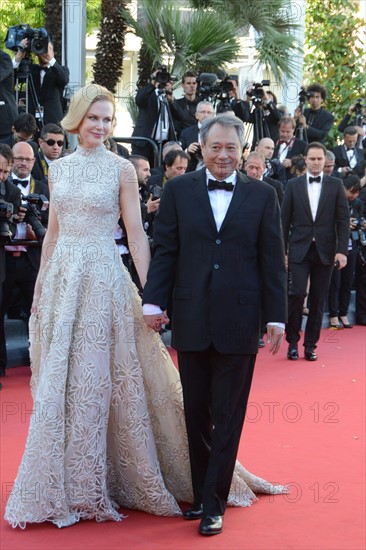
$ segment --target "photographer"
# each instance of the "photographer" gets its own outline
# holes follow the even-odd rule
[[[60,65],[56,60],[54,56],[54,49],[51,40],[49,40],[47,53],[37,54],[39,64],[30,63],[29,69],[29,73],[33,81],[36,98],[30,89],[27,90],[28,96],[28,112],[34,115],[40,126],[50,123],[54,123],[59,124],[64,115],[64,101],[63,96],[65,88],[69,82],[69,69],[65,66]],[[15,76],[22,74],[22,67],[21,63],[29,56],[29,39],[25,38],[20,43],[18,50],[13,61],[13,66],[15,70]],[[40,107],[40,113],[38,107]]]
[[[48,188],[44,183],[35,181],[31,176],[31,172],[34,162],[34,153],[32,147],[27,142],[19,142],[13,146],[14,163],[12,173],[12,183],[18,187],[23,197],[23,205],[22,209],[25,213],[24,221],[17,224],[15,239],[42,242],[46,229],[48,218],[48,208],[49,192]],[[41,260],[41,246],[36,246],[11,244],[6,246],[6,277],[3,286],[4,296],[1,316],[4,316],[11,301],[12,295],[15,288],[19,289],[23,300],[23,307],[25,314],[29,319],[35,284]],[[4,352],[5,342],[1,341],[1,354],[6,365],[6,348]],[[36,205],[32,204],[31,198],[33,198]]]
[[[303,129],[306,133],[306,137],[300,138],[309,143],[314,142],[324,142],[334,122],[334,116],[323,108],[322,105],[326,98],[327,94],[326,89],[322,86],[318,84],[314,84],[309,86],[306,91],[300,92],[300,104],[295,110],[294,117],[297,122],[297,127]],[[303,109],[303,104],[307,98],[310,104],[310,108]]]
[[[10,56],[2,50],[0,48],[0,142],[6,142],[7,139],[11,137],[14,120],[18,114],[18,110],[16,105],[14,93],[14,77],[12,63]]]
[[[135,102],[139,109],[137,121],[132,134],[133,137],[144,137],[152,139],[159,145],[163,144],[167,141],[176,141],[176,135],[169,108],[169,104],[173,102],[172,87],[172,77],[163,66],[160,70],[156,70],[151,76],[151,82],[137,92]],[[154,153],[148,142],[142,140],[132,142],[132,155],[147,156],[151,166],[154,166]]]
[[[347,126],[343,132],[344,136],[343,144],[335,147],[332,150],[335,156],[335,162],[337,170],[340,174],[344,175],[353,171],[356,173],[363,163],[363,151],[356,146],[359,134],[355,126]]]
[[[366,102],[360,99],[358,99],[354,104],[350,105],[347,113],[338,126],[338,131],[343,132],[348,126],[352,126],[356,127],[358,134],[357,147],[365,149],[366,147]]]
[[[4,323],[4,318],[1,312],[3,309],[3,283],[5,279],[6,273],[5,265],[6,261],[4,245],[14,237],[16,233],[16,225],[13,217],[18,215],[21,202],[21,194],[19,189],[8,180],[14,160],[12,151],[8,145],[0,143],[0,236],[0,376],[5,376],[6,358],[5,336]],[[13,216],[10,212],[13,211]]]
[[[203,122],[206,118],[210,118],[215,116],[214,108],[212,103],[208,101],[201,101],[198,103],[195,117],[197,123],[183,130],[180,139],[183,148],[190,156],[190,160],[188,165],[187,172],[194,171],[203,167],[203,162],[200,145],[199,133]]]

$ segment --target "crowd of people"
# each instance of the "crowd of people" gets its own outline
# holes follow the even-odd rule
[[[0,255],[0,373],[4,377],[7,364],[5,321],[11,310],[30,324],[30,352],[33,398],[40,406],[57,405],[57,421],[32,419],[25,453],[5,516],[13,526],[49,520],[60,526],[70,525],[83,518],[120,519],[116,506],[135,508],[162,515],[180,515],[179,501],[193,503],[183,514],[186,520],[199,519],[201,535],[220,534],[227,502],[245,506],[254,499],[252,491],[285,492],[254,476],[235,461],[258,348],[266,346],[265,332],[270,352],[277,354],[284,336],[288,342],[287,357],[291,362],[300,358],[299,345],[304,314],[306,318],[303,342],[305,361],[315,361],[324,311],[328,311],[330,329],[353,328],[348,314],[352,290],[356,289],[356,323],[366,326],[366,105],[355,121],[356,105],[352,105],[337,129],[344,135],[341,144],[328,151],[324,144],[335,117],[323,107],[327,91],[317,83],[306,88],[310,108],[298,107],[292,115],[279,105],[273,92],[261,90],[259,105],[251,100],[259,94],[248,87],[246,99],[240,98],[237,77],[227,76],[218,104],[200,91],[197,76],[190,71],[182,77],[183,98],[175,99],[171,79],[163,84],[157,70],[148,85],[139,90],[135,99],[139,110],[131,153],[112,138],[115,121],[115,102],[111,92],[94,84],[76,93],[66,114],[61,94],[68,81],[68,70],[55,61],[52,43],[32,69],[38,96],[26,113],[14,100],[14,74],[23,60],[21,48],[13,60],[1,50],[0,124],[0,178],[2,203],[14,206],[2,219]],[[51,484],[50,471],[55,490],[61,494],[57,507],[52,496],[37,501],[23,497],[23,482]],[[180,379],[157,333],[172,328],[172,344],[178,352]],[[98,402],[98,417],[89,427],[83,418],[83,407]],[[78,134],[79,145],[74,152],[67,148],[67,135]],[[164,397],[164,422],[153,392]],[[247,143],[247,128],[254,130],[252,144]],[[80,462],[80,455],[91,457],[92,463]],[[97,258],[87,252],[91,242]],[[79,428],[85,431],[81,446]],[[89,478],[81,488],[79,479]],[[138,459],[143,467],[131,466]]]

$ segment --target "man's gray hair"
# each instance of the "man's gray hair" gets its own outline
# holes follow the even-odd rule
[[[206,143],[209,132],[214,125],[219,125],[224,127],[227,129],[234,128],[237,134],[242,148],[243,148],[245,141],[245,131],[243,122],[238,118],[232,115],[224,113],[213,118],[209,118],[204,120],[201,127],[200,132],[200,141],[204,144]]]
[[[326,152],[326,159],[333,162],[335,161],[335,155],[332,151],[328,150]]]

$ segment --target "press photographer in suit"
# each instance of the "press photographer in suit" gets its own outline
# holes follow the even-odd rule
[[[244,124],[233,115],[224,114],[203,122],[200,134],[203,158],[206,168],[175,178],[165,186],[154,228],[154,253],[143,294],[144,314],[148,326],[157,331],[168,321],[165,311],[172,294],[172,346],[178,351],[179,369],[182,382],[194,497],[193,507],[183,513],[184,519],[200,519],[199,533],[203,535],[214,535],[222,532],[224,515],[238,448],[258,347],[261,303],[264,308],[268,325],[269,348],[274,354],[278,351],[283,337],[286,314],[286,274],[278,203],[275,191],[266,183],[251,180],[237,171],[244,143]]]
[[[14,121],[18,114],[18,110],[16,104],[14,92],[14,74],[11,57],[0,48],[0,142],[5,141],[11,137]]]

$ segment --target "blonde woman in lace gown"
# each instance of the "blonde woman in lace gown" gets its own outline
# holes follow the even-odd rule
[[[121,212],[131,241],[136,251],[134,260],[143,286],[149,264],[149,248],[141,223],[137,180],[132,164],[105,149],[103,142],[111,131],[115,113],[114,97],[104,88],[90,84],[76,93],[63,125],[66,130],[79,134],[79,145],[75,153],[52,163],[49,180],[51,195],[49,225],[43,246],[42,262],[36,286],[30,324],[32,379],[31,385],[34,404],[25,450],[14,486],[6,508],[5,517],[12,526],[25,527],[27,523],[50,521],[60,527],[71,525],[81,519],[121,520],[120,507],[138,509],[153,514],[166,516],[182,514],[177,502],[192,502],[188,448],[179,375],[158,335],[144,324],[140,299],[127,271],[123,265],[113,238],[116,222]],[[249,506],[256,498],[253,492],[279,493],[285,490],[251,474],[237,462],[229,503],[238,506]]]

